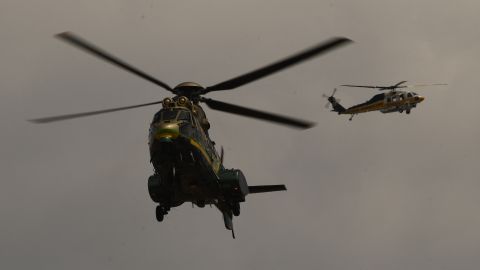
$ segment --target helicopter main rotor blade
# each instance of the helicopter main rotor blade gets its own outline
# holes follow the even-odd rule
[[[402,81],[392,86],[388,87],[385,88],[399,88],[404,86],[400,86],[403,84],[407,82],[408,81]]]
[[[277,72],[306,60],[322,53],[325,53],[329,51],[352,42],[351,40],[343,37],[337,37],[329,40],[314,47],[279,61],[253,71],[234,78],[209,87],[205,88],[205,93],[212,91],[230,90],[251,82],[262,78]]]
[[[440,83],[437,83],[433,84],[420,84],[408,85],[404,86],[405,88],[418,87],[433,86],[447,85],[449,84]]]
[[[79,113],[62,115],[42,118],[27,120],[34,123],[48,123],[58,121],[66,120],[83,117],[101,114],[125,110],[142,107],[158,104],[162,104],[162,101],[158,101],[154,102],[142,104],[115,108],[94,111]]]
[[[342,85],[340,86],[353,87],[366,88],[377,89],[381,91],[384,90],[393,90],[397,88],[404,88],[408,86],[401,86],[408,81],[402,81],[394,85],[388,86],[375,86],[357,85],[352,85],[348,84]]]
[[[380,86],[373,86],[357,85],[352,85],[347,84],[343,85],[339,85],[341,86],[350,87],[365,88],[380,89],[384,88],[386,87]]]
[[[271,113],[245,107],[227,103],[220,101],[215,100],[208,98],[203,98],[199,101],[206,103],[208,107],[212,109],[230,113],[244,116],[263,120],[285,125],[297,128],[303,129],[307,129],[313,127],[315,123],[297,119],[292,118]]]
[[[382,90],[387,90],[401,88],[421,87],[427,86],[446,85],[448,84],[439,83],[433,84],[423,84],[405,85],[401,85],[403,84],[407,82],[408,81],[403,81],[391,86],[375,86],[355,85],[342,85],[340,86],[353,87],[370,88]]]
[[[155,78],[132,66],[96,46],[78,36],[73,33],[69,32],[65,32],[56,35],[56,37],[90,53],[110,63],[134,74],[163,88],[171,92],[172,92],[172,88],[165,83]]]

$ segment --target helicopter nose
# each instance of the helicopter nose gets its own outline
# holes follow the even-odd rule
[[[415,101],[418,103],[422,102],[425,98],[422,96],[415,96]]]
[[[173,123],[161,123],[163,124],[158,124],[151,128],[151,135],[153,135],[153,139],[162,142],[170,142],[175,139],[179,136],[179,128],[177,124]]]

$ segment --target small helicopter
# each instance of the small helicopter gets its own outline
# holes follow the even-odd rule
[[[335,98],[334,96],[337,90],[336,87],[330,96],[323,94],[323,98],[327,98],[328,102],[326,105],[327,109],[331,103],[333,110],[339,114],[347,114],[351,115],[349,119],[351,121],[356,114],[369,112],[372,111],[379,111],[383,113],[391,113],[396,112],[410,114],[412,108],[414,108],[426,98],[411,91],[398,91],[399,88],[406,88],[439,85],[447,85],[445,84],[428,84],[402,85],[408,81],[402,81],[394,85],[388,86],[351,85],[340,85],[347,87],[354,87],[378,89],[380,91],[390,91],[388,92],[375,95],[369,100],[363,103],[358,104],[348,108],[344,108],[340,103],[340,99]]]
[[[167,84],[130,65],[71,32],[65,32],[57,35],[58,38],[110,63],[157,85],[173,94],[173,97],[167,97],[162,100],[138,105],[34,119],[29,121],[36,123],[46,123],[125,110],[147,106],[161,104],[162,108],[154,115],[149,131],[149,145],[150,159],[155,173],[148,178],[148,191],[151,198],[156,204],[156,219],[161,222],[170,209],[189,201],[201,208],[208,204],[216,206],[223,215],[225,227],[233,232],[231,237],[235,238],[232,220],[234,216],[240,216],[240,203],[245,201],[245,197],[249,194],[287,190],[285,185],[248,185],[244,175],[240,169],[228,169],[223,166],[224,148],[218,153],[209,135],[210,124],[200,103],[204,103],[211,109],[281,124],[300,129],[306,129],[312,127],[314,123],[203,97],[207,93],[215,91],[231,90],[277,72],[311,58],[350,43],[349,39],[340,37],[331,39],[311,48],[274,63],[226,81],[205,88],[195,82],[183,82],[172,88]]]

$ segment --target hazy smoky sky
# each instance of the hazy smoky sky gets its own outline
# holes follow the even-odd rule
[[[54,0],[34,1],[0,0],[0,173],[0,269],[296,269],[478,269],[480,262],[480,189],[479,168],[480,106],[479,82],[480,2],[471,0],[449,1],[396,1],[390,0],[340,1],[220,1],[98,0],[92,1]],[[226,149],[225,166],[243,169],[250,184],[287,184],[288,192],[249,196],[242,206],[242,215],[234,220],[237,237],[234,241],[224,227],[220,213],[214,208],[198,209],[186,204],[172,210],[163,224],[154,219],[154,204],[147,194],[147,178],[152,172],[148,154],[147,138],[148,124],[158,108],[152,107],[45,125],[31,124],[26,119],[148,102],[168,96],[166,91],[54,39],[53,34],[73,31],[173,86],[184,81],[195,81],[207,87],[264,65],[334,36],[343,36],[353,39],[356,43],[233,91],[211,93],[212,98],[315,121],[319,124],[313,129],[301,131],[206,109],[212,126],[211,137]],[[325,109],[322,93],[329,93],[340,84],[393,84],[403,80],[413,83],[445,83],[449,85],[414,90],[427,98],[410,115],[371,113],[356,116],[352,122]],[[346,107],[365,101],[377,92],[372,90],[339,88],[337,95]]]

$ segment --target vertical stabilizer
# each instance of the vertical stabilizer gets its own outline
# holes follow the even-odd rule
[[[346,109],[339,103],[340,101],[341,100],[334,97],[334,96],[337,90],[336,88],[335,88],[330,96],[328,96],[325,94],[321,95],[328,100],[328,102],[325,107],[328,108],[330,105],[331,104],[333,108],[333,110],[331,110],[337,112],[340,114],[346,111]]]
[[[232,236],[235,240],[235,235],[234,231],[232,217],[232,212],[222,211],[223,217],[224,218],[224,222],[226,229],[231,230],[232,232]]]
[[[331,110],[340,113],[338,114],[345,112],[346,110],[339,102],[339,100],[332,96],[328,98],[328,101],[332,104],[333,110]]]

